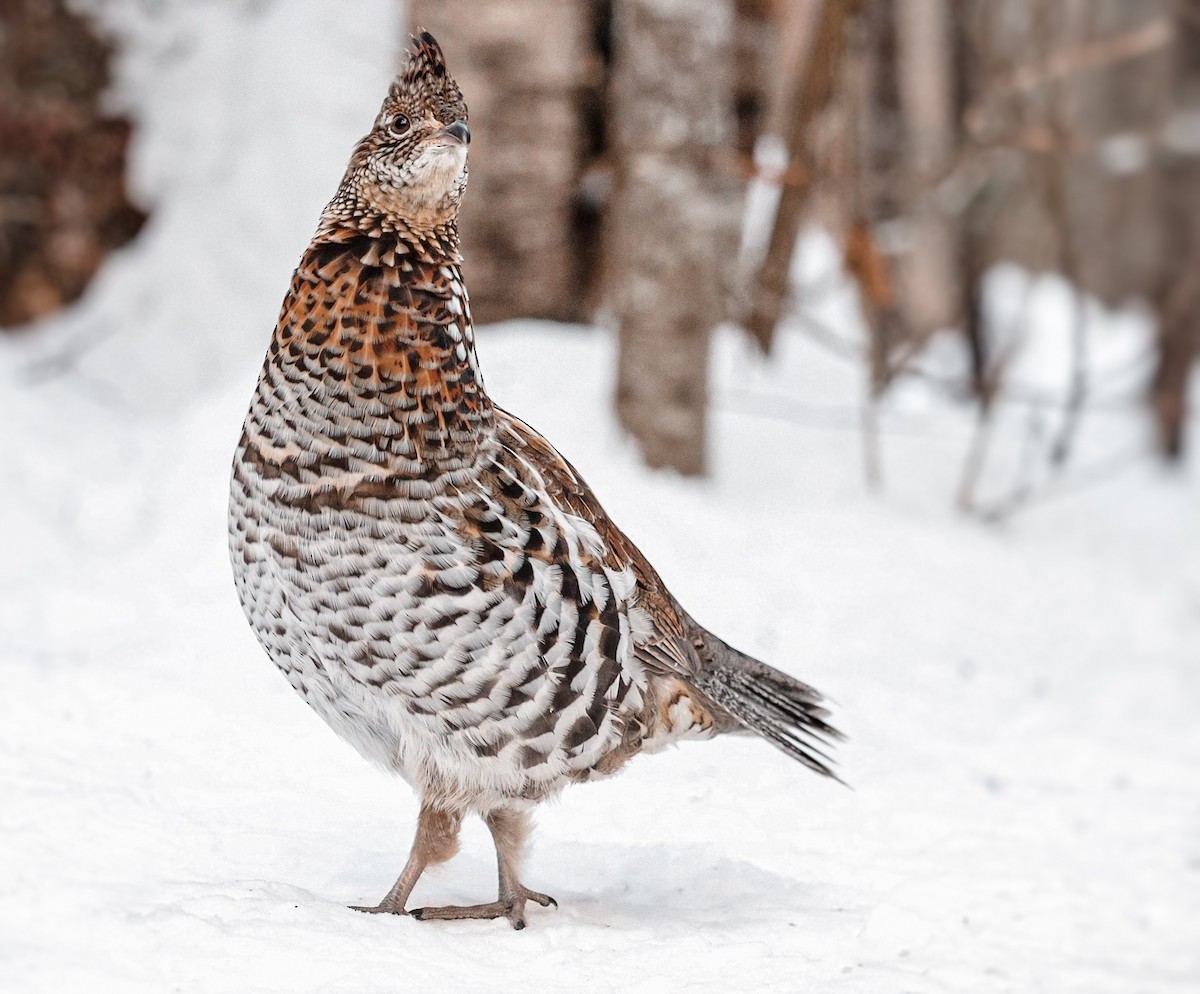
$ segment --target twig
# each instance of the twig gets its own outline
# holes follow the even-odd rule
[[[1091,466],[1076,470],[1070,477],[1061,477],[1037,491],[1024,494],[1020,501],[1014,501],[1011,496],[992,505],[977,509],[977,517],[988,523],[1002,523],[1011,519],[1017,512],[1055,500],[1074,495],[1115,478],[1146,462],[1148,457],[1142,450],[1132,449]]]
[[[1060,470],[1067,463],[1082,416],[1088,392],[1088,370],[1087,314],[1081,283],[1081,268],[1072,219],[1069,212],[1067,190],[1069,179],[1067,163],[1063,156],[1058,156],[1044,163],[1046,179],[1044,199],[1047,212],[1052,219],[1059,238],[1061,268],[1072,289],[1071,358],[1071,379],[1061,427],[1050,449],[1049,458],[1052,466]],[[1065,123],[1066,115],[1062,104],[1065,98],[1061,92],[1055,102],[1053,129],[1064,136],[1068,130]]]
[[[744,325],[765,353],[769,351],[786,292],[791,260],[796,243],[801,220],[811,187],[812,171],[808,164],[814,122],[831,99],[843,49],[846,22],[860,0],[823,0],[810,53],[796,73],[790,99],[793,111],[786,143],[788,172],[801,168],[798,181],[784,187],[778,205],[765,257],[751,284],[750,309]]]
[[[956,504],[964,513],[973,513],[976,509],[976,493],[986,460],[994,427],[995,408],[1008,366],[1015,355],[1023,338],[1032,296],[1031,284],[1027,284],[1022,295],[1021,306],[1013,320],[1009,333],[1005,337],[1006,345],[989,366],[979,370],[978,417],[976,427],[963,469]]]
[[[993,84],[985,97],[969,106],[963,116],[965,128],[972,134],[982,134],[986,129],[988,111],[993,101],[1021,94],[1080,72],[1143,56],[1170,45],[1173,39],[1173,27],[1169,18],[1158,17],[1128,31],[1097,40],[1070,45],[1053,52],[1041,64],[1016,66]]]

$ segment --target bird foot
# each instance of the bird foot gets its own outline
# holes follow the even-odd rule
[[[399,905],[385,898],[385,899],[375,906],[349,906],[350,910],[354,910],[371,914],[385,914],[404,915],[408,914],[402,904]]]
[[[547,895],[521,887],[517,893],[490,903],[467,906],[456,906],[417,908],[408,913],[420,921],[437,920],[491,919],[504,917],[509,920],[513,928],[519,930],[525,928],[526,923],[524,911],[527,902],[532,901],[544,907],[558,906],[556,900]]]

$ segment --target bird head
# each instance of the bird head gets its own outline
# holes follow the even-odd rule
[[[343,185],[357,202],[380,214],[417,230],[443,225],[456,216],[467,182],[468,111],[461,91],[447,71],[441,47],[427,31],[415,36],[407,63],[392,84],[371,131],[356,145]]]

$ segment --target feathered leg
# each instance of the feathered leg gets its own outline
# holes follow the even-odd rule
[[[522,811],[499,809],[487,814],[485,821],[492,835],[497,855],[499,890],[497,901],[478,905],[415,909],[411,914],[419,920],[488,919],[506,917],[515,929],[523,929],[526,925],[524,911],[527,900],[546,907],[557,904],[553,897],[527,889],[519,881],[520,863],[530,828],[528,815]]]
[[[405,904],[412,890],[426,868],[449,860],[458,850],[458,837],[463,814],[423,805],[420,812],[416,831],[409,858],[400,876],[383,900],[376,906],[354,906],[352,909],[370,913],[406,914]]]

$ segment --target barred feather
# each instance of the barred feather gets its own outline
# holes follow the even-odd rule
[[[496,834],[510,910],[518,898],[511,855],[525,831],[521,810],[570,784],[617,772],[631,757],[685,739],[749,729],[819,773],[833,776],[825,748],[838,738],[814,689],[734,650],[692,622],[635,545],[613,523],[581,476],[538,431],[493,404],[482,383],[458,245],[457,212],[466,182],[467,108],[434,39],[423,33],[380,110],[374,129],[356,146],[346,173],[293,277],[253,395],[232,469],[228,542],[239,596],[248,620],[269,656],[308,704],[363,755],[409,780],[423,799],[423,831],[449,833],[433,848],[448,854],[463,811],[484,812]],[[405,876],[381,910],[400,910],[415,877]]]
[[[839,780],[832,768],[832,759],[825,750],[844,737],[825,720],[830,716],[822,695],[810,686],[735,649],[693,622],[692,637],[701,661],[701,669],[695,680],[698,688],[746,729],[762,737],[788,755],[820,774]]]

